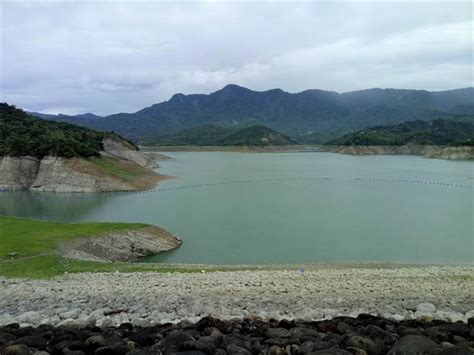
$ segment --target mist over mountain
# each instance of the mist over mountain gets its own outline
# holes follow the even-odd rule
[[[474,88],[468,88],[434,92],[424,90],[372,89],[342,93],[319,90],[308,90],[298,93],[289,93],[277,88],[261,92],[230,84],[219,90],[210,94],[175,94],[167,101],[155,104],[133,113],[120,113],[102,117],[90,114],[72,116],[62,115],[48,115],[33,113],[39,117],[72,123],[99,130],[112,131],[136,141],[147,140],[205,124],[212,124],[226,128],[239,129],[259,124],[300,139],[310,138],[313,143],[322,143],[332,138],[368,127],[379,125],[390,125],[417,120],[427,121],[444,118],[452,118],[458,115],[474,113]]]

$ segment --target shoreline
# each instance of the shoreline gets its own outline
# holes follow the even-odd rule
[[[143,146],[144,151],[169,152],[228,152],[251,153],[293,153],[310,152],[333,153],[348,155],[376,155],[399,156],[418,156],[433,159],[460,160],[469,161],[474,159],[474,147],[466,146],[438,146],[426,145],[376,146],[363,146],[319,145],[303,145],[275,146]]]

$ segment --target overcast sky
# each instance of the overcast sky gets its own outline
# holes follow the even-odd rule
[[[342,92],[374,87],[386,87],[440,90],[472,86],[473,42],[472,3],[375,3],[371,2],[331,3],[281,3],[257,2],[237,3],[209,2],[205,3],[109,2],[22,2],[2,2],[1,100],[31,110],[44,112],[72,114],[86,112],[105,114],[120,112],[134,112],[146,106],[169,99],[174,93],[211,93],[232,82],[259,91],[278,87],[291,93],[313,88]]]

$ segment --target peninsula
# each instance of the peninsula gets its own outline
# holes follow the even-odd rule
[[[6,191],[25,190],[47,192],[88,192],[145,190],[151,188],[166,177],[155,172],[152,168],[156,166],[156,161],[165,157],[158,154],[141,152],[134,143],[111,132],[100,132],[66,123],[43,120],[28,114],[13,106],[3,103],[0,107],[0,190]]]

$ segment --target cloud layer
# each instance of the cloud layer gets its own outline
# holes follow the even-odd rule
[[[472,86],[473,42],[472,3],[273,3],[265,2],[233,3],[203,2],[199,3],[117,2],[28,2],[3,2],[2,7],[2,100],[32,110],[55,113],[94,112],[100,114],[135,111],[148,105],[168,99],[174,93],[209,93],[231,82],[260,91],[278,87],[287,91],[296,92],[311,88],[339,91],[347,91],[373,87],[388,87],[439,90]]]

